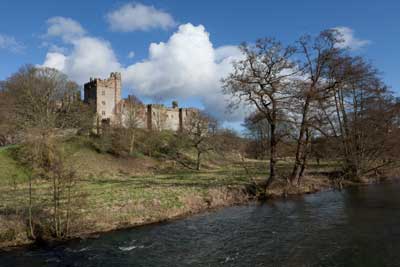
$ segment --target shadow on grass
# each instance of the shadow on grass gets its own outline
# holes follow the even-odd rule
[[[129,177],[122,179],[104,179],[84,180],[92,185],[103,186],[111,185],[120,187],[131,186],[137,188],[149,188],[154,187],[163,188],[172,187],[170,188],[189,187],[206,188],[234,186],[242,185],[250,183],[250,179],[241,173],[223,173],[225,174],[210,172],[185,172],[187,173],[182,173],[170,175],[162,175],[143,177]]]
[[[112,186],[113,187],[133,187],[137,189],[145,189],[153,187],[162,188],[196,188],[203,189],[219,187],[224,187],[248,185],[252,183],[252,178],[257,177],[268,177],[268,165],[264,162],[250,162],[245,164],[249,172],[247,173],[244,168],[240,168],[241,164],[235,164],[211,171],[209,170],[198,171],[188,170],[178,170],[173,173],[157,174],[153,176],[138,176],[122,177],[118,179],[114,178],[96,178],[82,180],[91,185],[102,187]],[[313,175],[321,175],[330,177],[334,177],[338,174],[333,171],[327,171],[326,169],[334,166],[334,163],[329,162],[318,165],[316,164],[310,164],[308,174]],[[278,165],[277,170],[282,176],[289,175],[291,168],[291,163],[283,163]]]

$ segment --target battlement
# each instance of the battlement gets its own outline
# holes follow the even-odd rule
[[[89,82],[85,84],[102,84],[107,85],[108,83],[117,81],[121,82],[121,73],[117,72],[111,72],[109,78],[103,79],[95,77],[90,77],[90,78]]]

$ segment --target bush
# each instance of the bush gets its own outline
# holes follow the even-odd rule
[[[160,131],[162,132],[154,131],[148,131],[147,130],[146,135],[142,136],[141,137],[140,143],[142,144],[141,150],[145,155],[158,158],[162,157],[168,154],[170,150],[170,145],[169,145],[174,138],[174,133],[170,131]]]
[[[15,229],[8,228],[10,229],[5,230],[4,232],[0,232],[0,242],[3,242],[12,241],[16,239],[16,236],[17,234]]]

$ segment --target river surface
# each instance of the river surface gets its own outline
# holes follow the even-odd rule
[[[0,266],[184,266],[353,266],[367,267],[372,266],[400,266],[400,184],[383,184],[352,188],[341,191],[323,192],[311,195],[284,200],[276,200],[261,204],[254,204],[227,208],[177,221],[102,234],[98,239],[74,241],[51,248],[23,248],[8,252],[0,252]]]

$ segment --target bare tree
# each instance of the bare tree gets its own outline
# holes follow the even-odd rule
[[[4,83],[0,83],[0,146],[4,146],[15,142],[16,136],[16,126],[13,119],[12,119],[14,115],[12,111],[13,100],[5,90]]]
[[[201,158],[203,154],[214,149],[213,143],[212,143],[216,128],[216,120],[209,116],[203,113],[197,112],[193,112],[188,118],[185,123],[184,127],[183,132],[187,137],[189,141],[191,147],[195,148],[196,152],[196,170],[200,170],[201,166]]]
[[[65,188],[70,188],[70,183],[73,172],[65,168],[61,154],[58,147],[57,136],[63,134],[61,130],[73,128],[78,129],[93,117],[83,118],[86,111],[80,99],[79,88],[77,84],[68,80],[65,75],[54,69],[25,66],[6,80],[3,85],[4,90],[12,101],[11,109],[14,115],[13,121],[24,135],[23,158],[32,171],[29,181],[29,221],[31,237],[35,238],[32,209],[32,189],[34,178],[38,177],[52,181],[52,201],[53,235],[58,238],[64,236],[65,232],[62,228],[60,211],[61,193]],[[69,210],[66,223],[69,225]]]
[[[299,41],[299,51],[302,56],[302,73],[297,82],[296,90],[294,90],[291,103],[294,108],[293,113],[299,113],[298,133],[296,144],[295,160],[292,172],[289,179],[292,184],[296,181],[299,185],[304,172],[306,164],[311,126],[314,124],[313,119],[313,114],[315,106],[319,99],[324,99],[329,93],[336,83],[326,78],[327,69],[333,59],[345,51],[339,46],[342,41],[340,34],[335,30],[327,30],[322,32],[315,38],[308,36],[301,37]]]
[[[329,74],[329,78],[335,81],[335,85],[331,93],[330,101],[326,101],[327,104],[322,108],[326,110],[329,109],[333,112],[324,112],[326,124],[331,126],[330,131],[331,135],[337,139],[341,154],[343,158],[343,169],[346,175],[357,180],[372,170],[375,171],[393,162],[387,160],[382,163],[381,160],[386,158],[385,153],[391,150],[390,144],[393,139],[392,132],[396,130],[395,120],[397,112],[396,105],[391,93],[379,78],[377,70],[360,57],[353,57],[347,56],[338,58],[330,64]]]
[[[128,134],[128,140],[129,154],[132,154],[134,150],[136,133],[138,128],[146,123],[144,120],[146,111],[144,106],[142,102],[134,95],[130,95],[127,100],[122,103],[121,111],[119,115],[119,122],[121,126],[127,130]]]
[[[336,141],[340,141],[336,146],[341,149],[334,154],[338,157],[342,157],[345,172],[352,177],[359,177],[370,171],[369,165],[375,170],[391,161],[380,164],[379,158],[393,158],[394,152],[385,155],[384,150],[388,150],[388,139],[396,143],[393,136],[398,130],[395,125],[396,119],[395,111],[397,106],[392,95],[381,81],[377,71],[361,58],[351,56],[350,51],[343,46],[343,37],[337,30],[325,30],[315,37],[305,36],[298,41],[295,48],[290,46],[284,47],[281,43],[271,39],[261,39],[254,45],[242,45],[243,58],[233,63],[233,72],[223,80],[224,92],[232,96],[232,107],[237,107],[241,102],[249,105],[256,111],[254,116],[247,119],[246,125],[251,127],[259,126],[253,122],[263,122],[264,127],[256,134],[269,141],[270,175],[266,183],[266,187],[270,186],[276,175],[277,144],[289,133],[294,135],[295,143],[294,164],[288,179],[288,183],[300,185],[307,168],[307,162],[313,147],[312,142],[317,138],[327,140],[319,145],[330,145]],[[287,127],[287,133],[282,134],[279,129]],[[368,130],[373,125],[375,130]]]
[[[256,112],[245,118],[243,125],[246,129],[246,136],[252,141],[248,144],[253,144],[249,147],[252,151],[252,153],[256,158],[263,159],[267,158],[270,140],[270,126],[268,121],[263,114],[259,112]]]
[[[280,121],[279,115],[285,107],[284,103],[288,98],[288,92],[292,85],[292,79],[298,72],[294,57],[296,50],[293,46],[284,46],[279,42],[273,39],[266,38],[258,40],[254,46],[245,44],[240,46],[244,59],[235,62],[233,65],[234,70],[227,78],[223,79],[224,93],[233,96],[233,106],[238,103],[246,103],[250,105],[263,115],[269,124],[269,138],[270,172],[264,188],[267,188],[274,180],[276,175],[277,149],[278,140],[276,132],[277,126]]]

